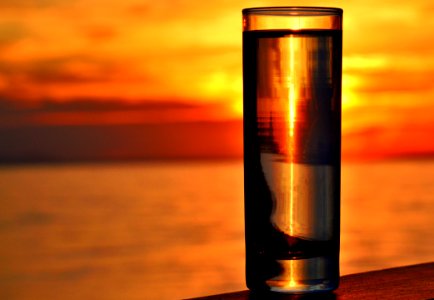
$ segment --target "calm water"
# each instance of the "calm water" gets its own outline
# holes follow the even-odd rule
[[[244,255],[242,161],[214,162],[194,162],[158,163],[0,166],[0,299],[177,299],[245,289],[244,280]],[[344,164],[342,178],[342,219],[341,270],[343,274],[434,260],[433,230],[434,226],[434,161],[402,161],[362,164]]]

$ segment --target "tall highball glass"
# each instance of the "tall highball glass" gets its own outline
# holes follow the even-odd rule
[[[243,9],[243,81],[244,103],[244,163],[246,274],[247,287],[252,290],[263,290],[287,293],[304,293],[330,291],[337,288],[339,279],[340,202],[341,116],[342,34],[342,10],[338,8],[316,7],[264,7]]]

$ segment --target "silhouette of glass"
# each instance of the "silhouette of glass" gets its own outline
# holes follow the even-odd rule
[[[243,10],[243,73],[244,95],[244,154],[246,253],[246,277],[248,289],[293,293],[323,292],[337,288],[339,276],[340,175],[342,35],[342,10],[335,8],[305,7],[271,7],[267,8],[252,8]]]

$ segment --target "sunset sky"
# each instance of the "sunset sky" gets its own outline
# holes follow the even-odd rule
[[[242,120],[241,27],[241,8],[258,6],[303,5],[336,6],[344,9],[343,105],[343,144],[344,156],[371,157],[397,155],[418,155],[434,153],[434,22],[434,2],[430,0],[406,1],[402,0],[306,1],[231,1],[164,0],[156,1],[140,0],[5,0],[0,2],[0,114],[0,127],[18,127],[22,125],[73,125],[118,124]],[[94,109],[94,101],[111,104],[114,109]],[[81,109],[74,108],[74,104],[82,105]]]

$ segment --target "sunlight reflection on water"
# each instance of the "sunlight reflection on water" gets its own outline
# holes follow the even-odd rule
[[[186,162],[119,164],[36,165],[4,166],[0,168],[0,243],[0,299],[177,299],[245,289],[244,272],[243,172],[241,161],[218,161],[214,162]],[[342,189],[342,221],[341,270],[343,274],[433,260],[434,246],[430,241],[433,211],[432,200],[434,193],[434,161],[401,162],[353,163],[343,164]]]

